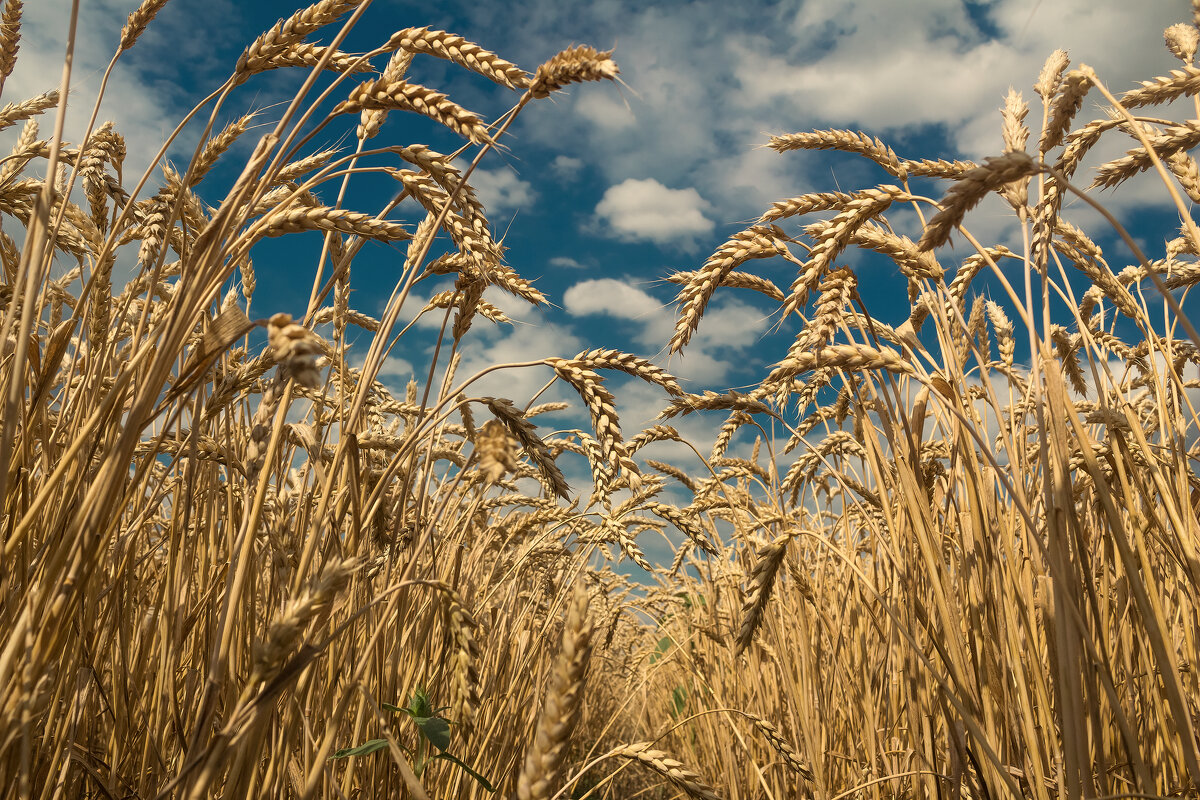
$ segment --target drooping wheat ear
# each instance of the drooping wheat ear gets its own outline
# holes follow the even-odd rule
[[[413,236],[401,224],[378,219],[368,214],[329,207],[312,208],[294,208],[275,212],[267,216],[260,224],[261,235],[271,237],[279,236],[294,232],[312,230],[346,233],[385,242],[409,240]]]
[[[758,559],[750,571],[747,597],[742,609],[743,616],[735,646],[735,652],[738,656],[750,645],[762,621],[764,609],[770,598],[776,577],[786,555],[788,545],[791,539],[791,534],[784,534],[757,550]]]
[[[757,413],[774,414],[772,408],[766,403],[754,397],[732,390],[723,394],[707,390],[702,395],[689,394],[676,398],[658,415],[657,419],[669,419],[679,415],[684,415],[703,410],[742,410],[752,414]]]
[[[860,154],[875,162],[899,180],[905,180],[906,172],[901,161],[890,147],[886,146],[881,140],[856,131],[832,129],[784,135],[771,137],[767,146],[781,153],[797,149],[820,150],[836,150]]]
[[[5,81],[13,70],[19,48],[20,28],[23,4],[22,0],[5,0],[3,9],[0,13],[0,89],[2,89]]]
[[[1061,81],[1062,74],[1070,63],[1068,51],[1061,49],[1057,49],[1046,59],[1033,90],[1042,98],[1044,103],[1048,103],[1057,94]]]
[[[1153,160],[1148,150],[1144,147],[1136,147],[1122,157],[1105,163],[1097,167],[1092,186],[1097,187],[1111,188],[1153,165]],[[1164,159],[1176,153],[1184,152],[1200,144],[1200,121],[1188,121],[1180,124],[1171,126],[1158,133],[1149,135],[1148,138],[1156,155]]]
[[[827,273],[818,287],[818,297],[813,318],[798,335],[789,349],[789,358],[805,352],[822,348],[830,343],[846,310],[856,295],[857,279],[852,270],[846,267]]]
[[[753,727],[764,735],[772,747],[783,759],[786,764],[794,771],[810,782],[814,780],[814,776],[811,770],[801,759],[796,751],[784,737],[777,727],[763,718],[747,712],[742,712],[751,722]]]
[[[624,444],[615,407],[615,398],[605,386],[602,378],[595,372],[572,360],[551,357],[545,361],[559,377],[575,389],[588,408],[594,430],[601,449],[604,462],[613,475],[623,474],[629,477],[631,486],[636,492],[639,473],[636,463],[631,459]]]
[[[966,172],[978,166],[975,162],[960,160],[929,159],[903,161],[904,168],[909,177],[931,177],[956,179]]]
[[[672,524],[693,543],[711,555],[715,556],[719,554],[718,548],[695,522],[692,516],[671,505],[657,502],[645,503],[646,509]]]
[[[789,496],[794,504],[800,490],[805,482],[811,480],[824,461],[834,455],[844,455],[865,458],[865,450],[850,431],[835,430],[829,434],[817,444],[797,458],[781,483],[781,496]]]
[[[1200,32],[1195,25],[1184,23],[1178,23],[1167,28],[1164,32],[1164,38],[1166,46],[1175,57],[1185,64],[1191,64],[1194,60],[1200,40]]]
[[[529,86],[529,77],[524,70],[460,36],[442,31],[421,27],[402,30],[392,35],[385,47],[389,49],[399,48],[412,53],[424,53],[456,63],[511,89],[523,89]]]
[[[967,211],[980,202],[987,193],[1011,182],[1034,173],[1039,169],[1038,165],[1025,151],[1015,151],[1000,156],[987,158],[983,165],[967,172],[950,189],[940,203],[942,209],[928,223],[918,245],[919,250],[930,250],[943,244],[948,240],[953,229],[960,224]]]
[[[667,779],[671,784],[697,800],[721,800],[714,789],[702,779],[700,775],[685,768],[681,762],[671,757],[663,751],[654,749],[652,742],[641,742],[622,746],[611,752],[613,756],[629,759],[635,759]]]
[[[848,370],[860,370],[879,369],[901,374],[913,374],[913,368],[898,352],[888,349],[879,350],[862,344],[829,345],[817,351],[802,352],[784,359],[774,368],[765,381],[763,385],[775,385],[793,378],[802,373],[824,368]]]
[[[448,99],[446,95],[428,88],[402,79],[395,81],[377,79],[360,85],[353,90],[348,98],[333,109],[333,114],[354,113],[366,109],[395,109],[412,111],[432,119],[476,144],[488,143],[492,141],[486,127],[478,116]]]
[[[59,98],[58,90],[50,90],[39,95],[17,103],[9,103],[0,109],[0,131],[18,122],[26,120],[41,113],[46,110],[57,105]]]
[[[882,185],[875,188],[859,192],[830,221],[809,227],[809,232],[818,239],[791,286],[782,312],[785,316],[795,312],[807,304],[810,293],[816,289],[821,279],[836,258],[849,244],[854,234],[861,226],[888,209],[893,202],[912,199],[903,189],[894,185]]]
[[[759,292],[781,303],[785,298],[783,292],[770,280],[753,274],[737,271],[731,271],[722,280],[719,286],[729,288],[742,288]],[[699,271],[678,271],[668,276],[667,280],[672,283],[682,285],[688,285],[700,277]]]
[[[235,80],[240,83],[247,79],[250,75],[267,69],[272,58],[280,55],[318,29],[337,20],[341,16],[357,7],[364,0],[322,0],[295,13],[289,18],[280,20],[269,30],[260,35],[241,55],[235,68]]]
[[[660,367],[645,359],[613,349],[605,349],[601,348],[583,352],[570,360],[581,367],[592,369],[610,369],[623,372],[664,388],[671,395],[683,394],[675,378]]]
[[[615,80],[620,71],[618,66],[611,58],[613,50],[601,51],[587,45],[580,45],[560,52],[538,67],[527,91],[532,98],[543,98],[567,85],[582,82],[605,80]]]
[[[518,800],[547,800],[552,795],[569,741],[582,709],[582,695],[592,648],[593,625],[588,613],[591,594],[585,585],[580,585],[575,590],[568,607],[560,650],[553,671],[533,741],[517,783]]]
[[[1083,398],[1087,393],[1087,382],[1079,358],[1079,353],[1081,338],[1079,334],[1073,335],[1060,325],[1051,325],[1051,338],[1063,368],[1074,391]]]
[[[119,48],[123,51],[132,47],[149,24],[168,0],[143,0],[140,6],[128,16],[127,21],[122,30]]]
[[[735,433],[741,426],[750,422],[752,418],[743,411],[736,410],[727,418],[718,431],[710,457],[710,461],[715,461],[723,457]]]
[[[323,352],[320,338],[310,330],[292,321],[292,317],[285,313],[277,313],[268,320],[268,327],[269,348],[272,356],[281,367],[281,374],[285,377],[291,377],[300,386],[311,389],[318,389],[322,384],[320,371],[316,363],[318,357]]]
[[[389,84],[402,80],[413,59],[413,53],[407,50],[400,49],[393,53],[379,78]],[[365,109],[361,112],[360,121],[357,130],[357,137],[364,140],[372,138],[376,135],[386,119],[388,111],[384,109]]]
[[[1072,70],[1063,77],[1060,84],[1059,93],[1056,97],[1050,110],[1050,117],[1043,130],[1038,145],[1038,152],[1044,154],[1061,143],[1069,128],[1071,122],[1082,106],[1083,100],[1093,84],[1090,79],[1082,70]]]
[[[474,302],[474,312],[495,323],[511,323],[512,321],[502,310],[493,304],[478,297]],[[453,290],[448,290],[433,295],[423,309],[425,311],[436,309],[445,309],[455,305],[462,308],[465,304],[459,299],[460,295]],[[455,338],[461,338],[457,331],[457,322],[456,320]]]
[[[278,672],[295,646],[309,621],[331,609],[335,598],[362,565],[361,561],[355,558],[327,563],[318,576],[309,583],[298,596],[292,599],[278,616],[271,622],[263,639],[255,644],[251,683],[270,681]]]
[[[931,253],[919,251],[914,242],[906,236],[895,234],[883,226],[873,223],[866,223],[857,229],[850,237],[850,244],[880,253],[891,259],[905,276],[913,280],[926,279],[937,281],[944,274],[944,270]]]
[[[757,225],[736,234],[723,244],[709,257],[690,283],[679,292],[676,301],[679,307],[678,316],[670,347],[671,353],[677,353],[689,342],[715,290],[736,267],[748,260],[784,254],[786,250],[782,243],[789,238],[781,229],[773,225]]]
[[[521,445],[539,471],[544,485],[552,494],[564,498],[569,497],[569,486],[554,460],[547,446],[534,432],[535,427],[508,399],[489,397],[479,398],[505,426]]]

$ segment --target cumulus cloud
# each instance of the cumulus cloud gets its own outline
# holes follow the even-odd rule
[[[582,269],[586,266],[574,258],[564,256],[557,256],[549,259],[548,264],[553,267],[563,269]]]
[[[511,168],[502,167],[494,170],[478,169],[471,175],[470,183],[476,189],[478,197],[488,211],[492,213],[504,213],[530,207],[537,197],[530,182],[520,179]]]
[[[675,376],[690,382],[696,387],[722,384],[741,368],[756,364],[758,357],[752,352],[769,326],[769,317],[758,309],[740,300],[727,296],[719,296],[708,309],[692,341],[682,354],[669,358],[669,367]],[[645,291],[624,280],[603,278],[582,281],[569,288],[564,295],[564,309],[573,316],[606,316],[634,323],[627,334],[647,352],[662,354],[674,328],[674,308],[663,304]]]
[[[575,317],[602,315],[633,321],[638,324],[634,338],[642,345],[660,347],[669,336],[673,325],[670,309],[646,292],[626,281],[610,278],[601,278],[582,281],[571,286],[563,295],[564,309]]]
[[[683,241],[693,241],[695,237],[713,231],[714,223],[703,214],[710,206],[694,188],[672,189],[651,178],[644,179],[630,178],[607,189],[596,209],[597,216],[622,239],[650,241],[660,244]]]

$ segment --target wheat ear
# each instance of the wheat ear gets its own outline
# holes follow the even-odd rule
[[[561,646],[531,748],[527,755],[517,785],[518,800],[548,800],[557,781],[567,745],[581,712],[584,683],[592,646],[593,626],[588,614],[590,591],[579,585],[570,600]]]
[[[761,623],[765,607],[770,598],[777,575],[786,555],[787,546],[791,539],[791,534],[784,534],[757,550],[758,559],[751,570],[749,578],[750,585],[748,594],[742,610],[743,618],[735,645],[735,652],[739,655],[750,645]]]

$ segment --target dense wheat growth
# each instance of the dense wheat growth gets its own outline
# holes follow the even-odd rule
[[[0,108],[0,128],[20,132],[0,167],[0,795],[27,798],[623,798],[1196,797],[1200,792],[1199,339],[1183,308],[1200,273],[1200,169],[1188,151],[1200,144],[1200,30],[1190,21],[1165,32],[1180,69],[1114,95],[1096,69],[1054,52],[1034,85],[1034,108],[1016,90],[1000,100],[996,156],[977,162],[902,156],[870,133],[829,129],[771,137],[781,160],[834,149],[873,161],[879,185],[782,198],[690,272],[681,270],[672,354],[687,347],[716,291],[751,290],[775,304],[779,329],[795,335],[755,388],[687,393],[659,363],[614,349],[542,354],[489,369],[538,369],[570,390],[589,429],[552,433],[537,417],[562,405],[480,394],[460,366],[472,326],[510,321],[482,292],[492,286],[536,306],[548,298],[511,267],[470,179],[526,108],[576,84],[620,79],[613,52],[574,45],[528,72],[462,37],[424,27],[400,29],[365,55],[339,49],[369,2],[322,0],[271,27],[248,46],[225,83],[183,122],[144,177],[124,175],[125,138],[95,114],[81,141],[67,141],[55,121],[76,97],[61,89]],[[1157,173],[1181,223],[1174,239],[1139,246],[1115,218],[1090,233],[1065,220],[1062,209],[1144,172]],[[312,243],[308,308],[269,308],[255,301],[255,245],[281,235]],[[513,94],[511,112],[491,121],[406,76],[414,59],[440,58]],[[220,127],[237,88],[284,67],[311,77],[268,124],[250,112]],[[405,392],[391,392],[379,373],[418,312],[442,321],[437,346]],[[357,255],[383,245],[400,254],[396,282],[379,318],[350,307]],[[858,295],[862,256],[908,282],[909,318],[880,318]],[[662,422],[640,431],[623,424],[615,374],[642,379],[662,395]],[[1020,225],[1016,239],[986,243],[972,234],[972,208],[999,197]],[[385,116],[404,115],[414,138],[445,128],[463,145],[452,154],[384,136]],[[22,2],[2,3],[0,81],[19,57]],[[147,0],[128,17],[110,72],[166,3]],[[669,420],[694,413],[713,418],[711,440],[685,443]],[[391,200],[372,208],[355,190],[366,174],[395,181]],[[673,564],[652,564],[642,535],[680,542]],[[760,258],[792,265],[790,286],[749,271]],[[183,167],[163,158],[184,131],[201,142]],[[1128,151],[1084,176],[1079,168],[1113,139]],[[414,286],[450,277],[454,288],[417,302]],[[684,446],[687,464],[656,458],[659,442]],[[591,486],[569,485],[570,459],[590,470]],[[1105,106],[1100,119],[1080,118],[1085,96]],[[633,581],[612,568],[628,561],[649,577]],[[237,177],[218,193],[209,179],[218,170]]]

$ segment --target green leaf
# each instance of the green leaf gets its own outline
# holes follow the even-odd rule
[[[434,757],[447,760],[459,766],[479,782],[487,792],[495,793],[495,789],[491,783],[482,775],[474,770],[460,759],[448,753],[443,752]]]
[[[450,727],[448,721],[440,717],[414,717],[413,719],[422,734],[436,747],[441,751],[446,750],[450,742]]]
[[[418,686],[414,691],[406,711],[414,718],[429,718],[433,716],[433,711],[429,700],[429,696],[424,688]]]
[[[380,705],[383,709],[394,713],[405,712],[408,710],[389,703],[384,702]]]
[[[674,642],[671,637],[663,637],[658,643],[654,653],[651,654],[649,658],[649,663],[653,664],[663,656],[672,646]]]
[[[673,691],[672,696],[674,708],[673,716],[677,717],[683,713],[686,708],[688,695],[687,690],[682,686],[677,686]]]
[[[373,739],[357,747],[341,749],[335,752],[330,758],[337,759],[353,756],[357,756],[366,755],[387,747],[388,743],[386,739]]]

